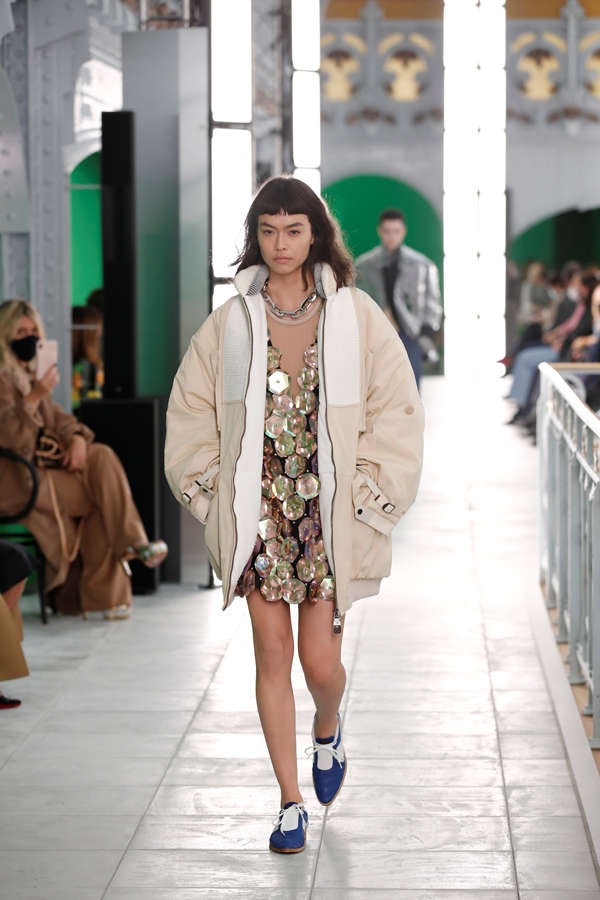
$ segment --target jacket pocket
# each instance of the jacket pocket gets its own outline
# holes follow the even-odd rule
[[[352,579],[376,579],[388,576],[391,570],[391,552],[392,548],[391,533],[394,521],[388,523],[389,513],[385,513],[378,507],[376,498],[382,496],[374,482],[362,472],[358,471],[352,483],[352,495],[354,510],[354,516],[352,524]],[[375,492],[370,485],[374,486]]]

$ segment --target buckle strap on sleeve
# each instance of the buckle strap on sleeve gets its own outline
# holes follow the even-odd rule
[[[189,505],[198,492],[200,491],[211,499],[215,492],[208,488],[207,483],[219,470],[219,465],[215,465],[210,468],[201,476],[197,479],[195,479],[191,486],[185,491],[182,492],[182,496]]]

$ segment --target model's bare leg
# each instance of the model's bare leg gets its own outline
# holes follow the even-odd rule
[[[317,714],[315,725],[315,737],[325,738],[335,734],[337,723],[337,715],[346,683],[346,672],[341,660],[341,651],[345,617],[342,617],[342,631],[338,634],[334,633],[332,627],[332,604],[326,600],[314,603],[306,601],[299,606],[298,635],[298,650],[307,685],[315,703]]]
[[[291,671],[294,649],[294,645],[289,605],[282,600],[274,602],[266,601],[258,590],[254,590],[247,598],[252,624],[256,666],[256,696],[259,715],[269,754],[281,791],[281,807],[289,801],[301,801],[302,797],[298,784],[295,705],[291,681]]]

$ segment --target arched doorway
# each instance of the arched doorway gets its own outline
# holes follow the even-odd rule
[[[600,256],[600,208],[581,211],[574,209],[558,213],[537,222],[513,238],[509,250],[509,259],[521,266],[531,260],[539,260],[551,269],[558,269],[571,260],[575,260],[585,265],[597,262]]]
[[[382,210],[392,207],[402,210],[406,217],[408,228],[406,243],[427,256],[437,264],[441,283],[442,277],[443,249],[442,222],[436,210],[424,196],[409,185],[394,178],[375,174],[358,174],[335,181],[324,187],[323,194],[331,210],[340,223],[347,245],[355,257],[375,246],[378,241],[376,230],[379,216]],[[430,374],[440,374],[443,370],[443,337],[441,332],[438,337],[440,360],[435,366],[427,366],[425,371]]]

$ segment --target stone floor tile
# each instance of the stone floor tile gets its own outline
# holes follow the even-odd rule
[[[496,725],[493,713],[490,709],[487,713],[478,712],[474,713],[424,711],[420,712],[412,711],[405,712],[387,711],[385,715],[385,731],[387,735],[396,734],[428,734],[439,735],[441,740],[447,735],[495,735]],[[374,711],[368,712],[360,712],[350,709],[344,718],[345,731],[358,735],[362,733],[372,734],[381,729],[382,715],[377,706],[377,698],[373,698]]]
[[[170,761],[170,757],[156,758],[135,757],[111,758],[103,762],[95,756],[86,758],[75,755],[37,759],[32,757],[22,757],[17,752],[6,764],[0,777],[0,786],[5,780],[12,785],[35,787],[50,785],[54,787],[134,786],[157,785],[161,781]]]
[[[344,746],[350,758],[355,759],[389,758],[398,759],[459,759],[482,758],[497,759],[499,754],[497,740],[495,734],[471,735],[444,735],[439,738],[434,734],[386,734],[379,730],[374,734],[355,734],[350,730],[344,734]]]
[[[529,711],[512,711],[498,712],[497,717],[498,730],[502,733],[516,733],[525,734],[530,733],[559,735],[558,723],[553,712],[527,710]]]
[[[379,758],[376,765],[366,758],[353,758],[349,761],[346,785],[382,786],[395,785],[429,786],[502,787],[502,771],[499,761],[495,759],[460,758],[454,759],[401,759]]]
[[[402,814],[391,818],[387,803],[382,803],[376,830],[370,817],[348,816],[342,813],[327,819],[322,847],[332,854],[339,853],[342,858],[350,847],[357,848],[357,852],[386,851],[406,851],[433,850],[450,852],[467,851],[511,851],[508,820],[499,816],[484,817]]]
[[[388,815],[458,816],[506,816],[506,810],[503,791],[499,788],[437,787],[397,787],[387,786],[385,792],[385,810]],[[328,813],[331,817],[344,816],[376,817],[382,814],[378,804],[373,804],[373,793],[370,787],[349,786],[345,787]]]
[[[518,883],[521,890],[558,890],[597,891],[599,886],[589,851],[583,850],[566,853],[558,853],[554,850],[539,851],[519,850],[515,854]]]
[[[497,710],[502,713],[513,712],[552,712],[552,706],[549,695],[546,690],[496,690],[494,693],[494,703]]]
[[[501,890],[497,891],[479,890],[456,891],[443,889],[425,890],[405,890],[397,888],[389,890],[353,889],[340,889],[328,887],[322,889],[316,888],[311,894],[310,900],[518,900],[516,891],[510,890]]]
[[[192,710],[182,711],[103,711],[94,709],[86,711],[79,710],[75,717],[71,711],[53,711],[33,730],[34,734],[40,731],[49,734],[92,734],[96,735],[109,734],[153,735],[174,735],[183,733],[192,719]]]
[[[280,792],[276,782],[271,786],[247,787],[244,783],[236,786],[206,787],[164,785],[159,788],[148,811],[149,816],[218,816],[235,815],[242,805],[245,815],[276,817],[279,810]]]
[[[511,816],[526,817],[565,816],[576,816],[580,815],[579,807],[575,793],[571,786],[544,786],[540,787],[512,787],[507,790],[508,803]]]
[[[163,785],[180,785],[210,787],[227,786],[243,787],[264,786],[273,786],[277,784],[271,762],[267,755],[263,758],[238,758],[182,757],[178,756],[173,759],[164,776]],[[312,785],[312,777],[309,766],[303,766],[299,771],[302,785]]]
[[[203,704],[198,710],[189,726],[188,733],[204,732],[245,733],[259,733],[262,737],[262,730],[256,706],[256,702],[254,699],[254,709],[249,711],[229,710],[210,711],[205,709]],[[300,710],[296,709],[296,726],[298,731],[310,734],[315,708],[313,703],[308,709]]]
[[[525,691],[531,690],[536,692],[548,690],[543,675],[541,671],[523,673],[518,671],[508,671],[500,667],[490,670],[490,680],[494,691],[512,691],[516,690]]]
[[[27,737],[19,748],[19,755],[23,758],[56,758],[75,757],[88,760],[90,765],[97,765],[101,759],[104,765],[109,765],[109,758],[136,757],[165,757],[173,754],[180,740],[180,735],[145,734],[141,735],[127,734],[56,734],[38,731]]]
[[[111,886],[102,900],[219,900],[223,898],[237,900],[265,900],[266,887],[226,887],[172,888],[165,887],[155,890],[151,889],[130,887],[122,888]],[[308,887],[276,888],[268,888],[268,900],[310,900],[314,896]],[[483,898],[483,900],[505,900],[500,898]],[[480,900],[476,897],[472,900]],[[512,900],[512,897],[505,899]]]
[[[564,745],[560,736],[552,733],[535,734],[531,733],[522,734],[512,733],[501,733],[500,740],[502,757],[517,759],[531,758],[546,759],[565,759]]]
[[[31,851],[32,855],[40,850],[69,850],[73,851],[104,850],[125,850],[135,831],[139,820],[138,815],[62,815],[55,813],[18,814],[10,813],[0,813],[0,850]]]
[[[581,850],[587,847],[587,837],[582,819],[578,816],[521,817],[511,815],[510,824],[514,847],[518,850],[547,851],[552,849],[566,853]]]
[[[131,850],[125,855],[112,883],[113,888],[142,889],[157,889],[203,888],[209,884],[213,887],[230,889],[247,888],[249,880],[257,891],[261,889],[270,891],[297,889],[304,890],[310,886],[315,859],[315,850],[309,847],[302,853],[284,856],[266,850],[261,852],[247,851],[240,853],[235,851],[161,850]]]
[[[69,815],[141,815],[147,807],[155,791],[154,786],[122,786],[116,787],[106,786],[86,787],[84,791],[80,786],[71,786],[59,787],[52,785],[38,786],[31,790],[24,790],[22,785],[12,785],[3,779],[0,783],[0,810],[4,811],[9,810],[13,813],[34,815],[54,812]]]
[[[426,665],[420,670],[399,670],[393,673],[393,677],[386,678],[384,685],[381,673],[377,672],[363,672],[353,675],[352,687],[370,691],[373,696],[390,688],[394,690],[413,690],[470,691],[478,690],[483,691],[489,688],[489,676],[484,670],[472,672],[457,672],[433,670]]]
[[[0,851],[1,886],[8,900],[74,900],[99,900],[121,858],[121,851],[89,851],[39,850],[33,851]]]
[[[400,883],[404,889],[439,889],[440,884],[446,889],[465,890],[503,889],[507,890],[515,888],[511,853],[491,852],[472,853],[466,852],[404,852],[376,851],[365,853],[348,850],[345,858],[337,852],[320,853],[317,866],[315,888],[339,887],[341,882],[349,889],[395,890]]]
[[[484,713],[492,713],[493,709],[490,691],[443,691],[416,689],[412,690],[399,690],[378,691],[376,703],[378,712],[402,712],[412,711],[425,713],[436,712]],[[357,689],[353,684],[348,693],[348,712],[356,713],[373,711],[373,695],[371,691]]]
[[[507,786],[534,786],[543,785],[570,786],[572,782],[566,759],[523,759],[503,758],[503,765],[504,777]]]
[[[268,752],[263,734],[243,733],[210,733],[196,732],[187,734],[176,751],[178,757],[196,758],[200,757],[225,758],[268,759]],[[304,749],[310,742],[310,734],[297,737],[298,757],[304,758]]]
[[[259,815],[254,815],[252,805],[244,808],[243,827],[240,829],[240,818],[225,814],[211,815],[202,813],[198,815],[149,815],[144,818],[131,845],[132,850],[196,850],[263,851],[268,848],[269,837],[273,829],[273,820],[278,812],[277,801]],[[308,805],[310,838],[316,847],[324,815],[323,809],[315,803]]]
[[[488,660],[484,653],[473,655],[442,653],[435,655],[429,653],[424,649],[422,653],[413,655],[404,653],[400,655],[392,654],[375,657],[369,660],[362,654],[358,655],[354,668],[355,676],[360,683],[364,676],[370,677],[374,675],[395,675],[404,672],[420,672],[425,669],[438,673],[459,674],[469,675],[478,673],[487,675],[488,667]]]
[[[534,890],[532,891],[521,891],[520,896],[521,900],[600,900],[600,890],[584,891],[563,890],[557,891]]]

